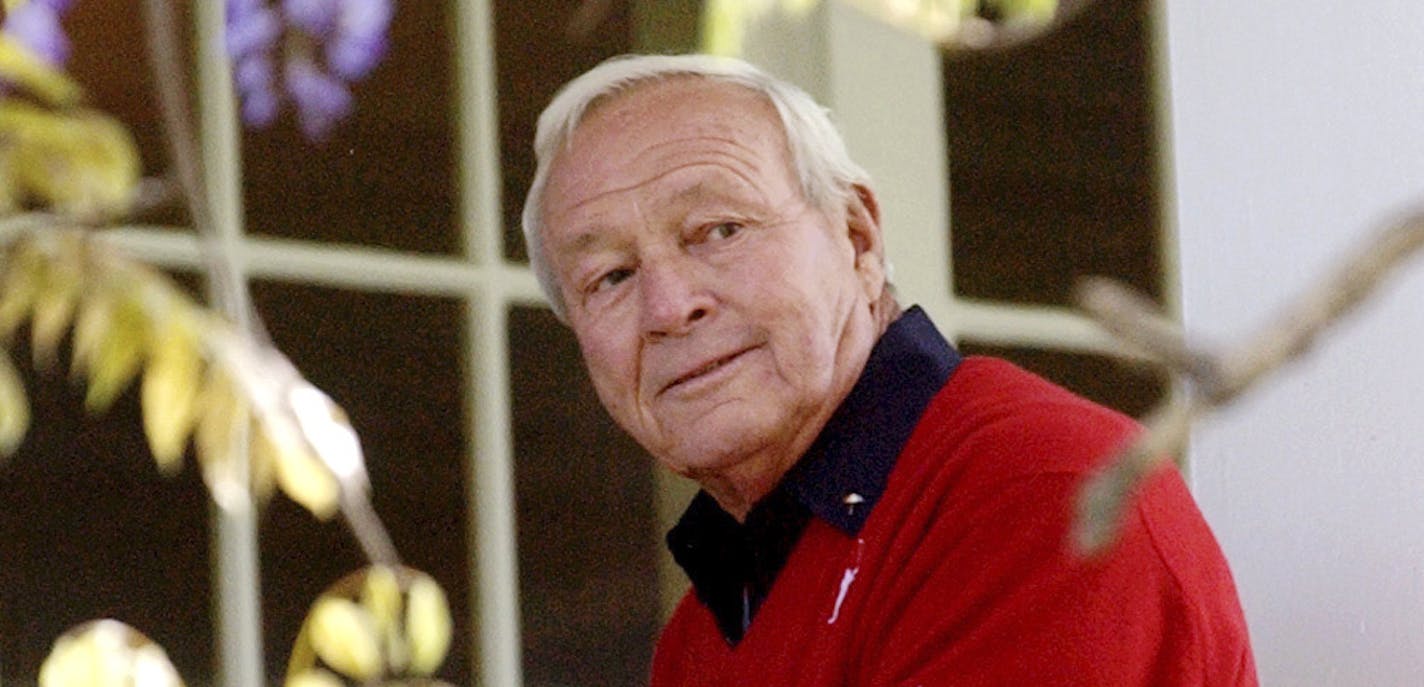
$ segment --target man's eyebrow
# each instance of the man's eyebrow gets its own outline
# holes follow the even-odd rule
[[[554,248],[554,252],[564,255],[574,255],[585,252],[607,242],[605,235],[608,229],[606,226],[600,224],[586,227],[580,230],[568,240],[560,242]]]
[[[720,195],[713,192],[705,181],[697,181],[672,194],[671,199],[674,202],[684,202],[692,200],[698,200],[713,195]]]
[[[686,204],[706,200],[717,200],[730,201],[739,199],[744,194],[738,193],[736,187],[730,187],[726,184],[714,184],[704,180],[699,180],[681,189],[670,196],[671,204]]]

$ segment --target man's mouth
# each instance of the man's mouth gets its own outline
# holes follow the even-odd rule
[[[730,354],[708,362],[678,377],[665,386],[663,390],[665,392],[683,384],[711,373],[738,358],[752,348],[738,350]]]

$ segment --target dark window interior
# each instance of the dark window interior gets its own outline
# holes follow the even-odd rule
[[[1160,206],[1152,93],[1151,0],[1098,0],[1059,31],[1026,45],[988,53],[946,55],[943,61],[950,182],[953,289],[959,298],[1037,305],[1072,306],[1072,291],[1078,279],[1091,275],[1110,276],[1160,300],[1162,293]],[[1007,358],[1105,404],[1139,415],[1165,393],[1165,380],[1123,367],[1108,357],[1025,348],[979,345],[969,340],[962,348]]]
[[[1159,208],[1151,88],[1149,0],[1099,0],[1058,32],[1017,48],[988,53],[947,55],[943,62],[950,177],[952,259],[955,291],[960,297],[1033,304],[1068,305],[1075,280],[1086,275],[1109,275],[1157,297],[1161,294],[1159,255]]]

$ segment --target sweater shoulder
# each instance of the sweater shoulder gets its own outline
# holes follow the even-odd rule
[[[927,460],[941,467],[961,471],[964,477],[993,480],[1021,478],[1044,473],[1085,474],[1093,470],[1140,429],[1136,422],[1123,414],[1086,399],[1006,361],[985,357],[967,357],[931,402],[903,455],[912,462]]]

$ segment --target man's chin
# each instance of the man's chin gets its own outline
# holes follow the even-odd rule
[[[773,442],[766,440],[763,433],[743,426],[731,434],[724,432],[694,432],[680,435],[678,441],[660,460],[676,473],[702,483],[709,481],[721,481],[740,475],[745,476],[765,469],[754,464],[760,461],[764,461]]]

